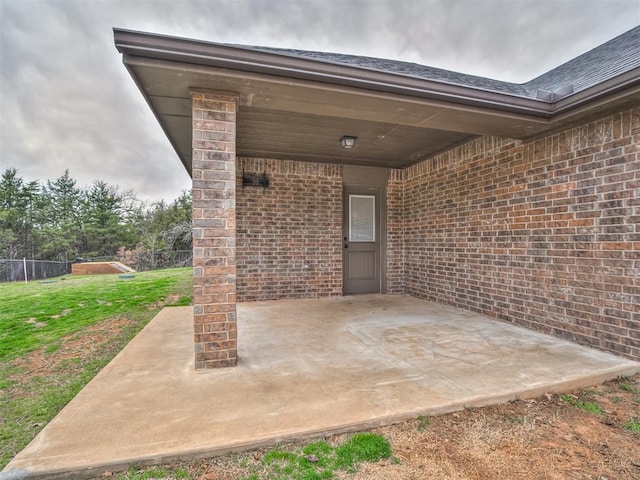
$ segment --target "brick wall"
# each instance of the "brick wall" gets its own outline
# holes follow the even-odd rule
[[[480,138],[405,170],[404,198],[405,216],[405,288],[409,294],[474,311],[640,360],[640,109],[636,108],[526,144],[504,139]]]
[[[386,293],[391,294],[404,294],[404,195],[403,191],[404,171],[399,169],[390,169],[386,190],[387,207],[386,212],[387,237],[386,254],[387,280]]]
[[[237,277],[238,301],[245,301],[289,298],[308,298],[342,295],[342,167],[337,165],[276,160],[237,158]],[[269,179],[269,188],[242,187],[242,170],[248,173],[266,173]]]

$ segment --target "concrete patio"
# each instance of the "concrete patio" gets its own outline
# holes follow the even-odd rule
[[[639,363],[473,314],[405,296],[365,295],[327,299],[293,300],[238,304],[240,361],[237,368],[198,372],[194,370],[192,313],[190,307],[165,308],[6,468],[1,478],[90,476],[132,464],[153,464],[171,460],[218,455],[289,440],[363,429],[413,418],[420,414],[432,415],[489,404],[592,385],[617,376],[640,372]]]

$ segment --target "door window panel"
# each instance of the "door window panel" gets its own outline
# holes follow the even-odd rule
[[[352,242],[375,242],[375,196],[371,195],[349,195],[349,240]]]

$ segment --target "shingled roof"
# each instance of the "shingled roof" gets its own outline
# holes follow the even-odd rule
[[[595,48],[528,82],[523,85],[530,92],[535,92],[539,89],[553,91],[571,84],[576,93],[634,69],[640,67],[640,25],[631,30]]]
[[[636,68],[640,67],[640,25],[603,44],[528,82],[520,84],[471,75],[413,63],[370,57],[311,51],[256,46],[228,45],[238,48],[294,57],[310,59],[316,61],[353,67],[473,88],[527,98],[543,100],[557,100],[559,96],[551,97],[551,93],[562,91],[564,96],[581,91]]]

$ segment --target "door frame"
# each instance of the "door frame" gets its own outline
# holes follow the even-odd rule
[[[346,256],[344,252],[344,237],[349,234],[345,230],[347,224],[346,219],[347,211],[345,210],[347,190],[352,189],[356,190],[365,189],[375,190],[379,199],[379,221],[376,227],[379,233],[380,247],[379,263],[380,279],[380,293],[386,293],[387,283],[387,223],[386,219],[387,215],[387,185],[389,173],[389,168],[355,166],[351,165],[343,165],[342,218],[342,235],[340,239],[343,250],[341,267],[342,269],[342,290],[344,296],[345,278],[345,271],[344,264]]]

